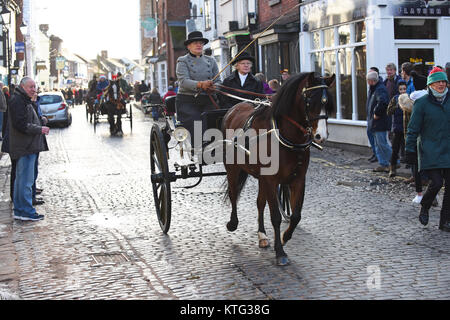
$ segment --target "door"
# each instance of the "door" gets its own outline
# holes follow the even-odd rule
[[[401,64],[405,62],[412,62],[415,66],[415,70],[423,76],[427,76],[429,72],[433,67],[435,63],[434,54],[434,48],[402,48],[398,50],[398,65],[400,71]]]

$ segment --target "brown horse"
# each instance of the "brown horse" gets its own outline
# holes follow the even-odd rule
[[[267,175],[261,174],[264,166],[259,155],[256,163],[247,161],[243,164],[236,163],[236,155],[233,161],[224,161],[227,174],[228,187],[227,192],[231,201],[232,209],[230,220],[227,224],[228,231],[235,231],[238,225],[237,208],[238,198],[244,186],[249,174],[258,179],[259,187],[257,202],[259,247],[268,247],[269,243],[264,227],[264,209],[267,201],[270,209],[271,220],[274,230],[274,246],[278,265],[289,265],[289,260],[282,246],[290,239],[297,225],[300,221],[305,191],[305,178],[310,158],[310,146],[325,140],[327,136],[326,122],[329,114],[334,109],[334,105],[327,89],[335,81],[335,76],[324,78],[316,78],[313,73],[302,73],[290,77],[273,98],[272,105],[256,110],[253,105],[245,102],[237,104],[228,111],[223,120],[222,125],[223,135],[227,129],[236,130],[240,128],[248,127],[260,132],[261,129],[272,130],[272,135],[276,135],[279,158],[275,160],[281,165],[275,174]],[[288,185],[290,190],[290,205],[294,209],[291,217],[289,226],[281,237],[280,231],[281,217],[277,195],[277,189],[279,185]],[[248,121],[253,115],[253,119],[250,125]],[[267,141],[269,153],[271,147]]]

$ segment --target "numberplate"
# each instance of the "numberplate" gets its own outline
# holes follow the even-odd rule
[[[48,118],[49,120],[54,118],[54,116],[47,116],[47,120]]]

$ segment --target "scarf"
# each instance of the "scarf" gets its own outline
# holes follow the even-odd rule
[[[441,93],[437,92],[437,91],[430,87],[431,88],[429,88],[433,96],[441,103],[443,102],[448,92],[448,88],[444,88],[446,89]]]

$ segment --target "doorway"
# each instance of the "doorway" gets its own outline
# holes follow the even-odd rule
[[[426,48],[428,49],[419,48],[421,49],[407,48],[398,49],[398,64],[400,69],[402,63],[406,62],[410,62],[415,65],[414,70],[423,76],[427,76],[429,72],[433,67],[435,63],[434,60],[434,49]]]

